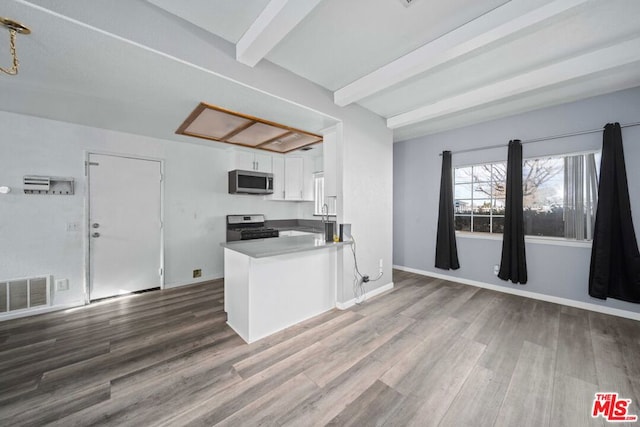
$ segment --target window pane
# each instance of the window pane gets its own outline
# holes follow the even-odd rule
[[[472,167],[466,167],[462,168],[455,168],[454,173],[454,178],[456,183],[468,183],[472,181]]]
[[[490,232],[490,222],[491,218],[489,217],[482,217],[474,216],[473,221],[473,231],[476,232]]]
[[[472,188],[472,184],[457,184],[455,185],[454,194],[454,198],[457,199],[469,199],[471,198]]]
[[[526,160],[523,165],[523,191],[524,197],[523,201],[525,229],[525,234],[529,235],[555,237],[564,237],[564,219],[563,215],[564,193],[564,157],[549,158]]]
[[[454,205],[454,212],[457,214],[471,214],[471,200],[455,200]]]
[[[564,190],[564,159],[561,157],[553,158],[526,160],[523,165],[523,181],[524,207],[536,210],[548,210],[552,204],[563,204]]]
[[[525,234],[528,235],[540,236],[559,237],[564,237],[564,228],[563,211],[561,208],[548,211],[527,209],[524,209],[524,218]]]
[[[491,183],[475,183],[473,189],[473,198],[476,199],[481,199],[490,198],[492,193],[492,187]]]
[[[496,163],[492,165],[492,176],[494,181],[505,182],[506,180],[506,163]]]
[[[506,196],[506,182],[504,181],[494,181],[492,185],[492,191],[493,189],[492,197],[497,198],[505,198]]]
[[[500,233],[500,234],[504,233],[504,217],[495,217],[495,215],[492,219],[493,228],[492,231],[494,233]]]
[[[473,166],[473,182],[490,182],[492,173],[492,165],[489,164],[485,165]]]
[[[459,231],[471,231],[471,217],[469,216],[460,216],[456,215],[455,218],[455,229]]]
[[[493,202],[493,206],[492,213],[495,215],[504,215],[505,213],[505,199],[494,199]]]
[[[482,199],[480,200],[473,200],[473,213],[476,214],[484,214],[489,215],[491,210],[491,200],[489,199]]]

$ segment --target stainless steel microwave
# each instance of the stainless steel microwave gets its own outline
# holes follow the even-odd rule
[[[228,178],[229,194],[273,194],[273,174],[263,172],[240,170],[233,170],[228,172]]]

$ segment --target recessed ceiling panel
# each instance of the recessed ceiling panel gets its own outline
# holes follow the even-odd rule
[[[314,143],[320,142],[320,137],[305,134],[293,133],[284,137],[283,137],[264,145],[261,148],[272,151],[284,153],[295,150]]]
[[[255,123],[255,124],[243,130],[232,137],[227,139],[228,142],[251,146],[255,146],[288,133],[291,131],[270,125],[261,123]]]
[[[220,139],[240,128],[251,123],[251,120],[219,111],[205,108],[199,108],[197,113],[191,122],[180,133],[210,137],[216,139]]]
[[[285,153],[318,142],[322,142],[322,136],[314,134],[277,123],[239,113],[204,103],[200,103],[181,125],[176,132],[178,134],[256,148],[281,153]]]

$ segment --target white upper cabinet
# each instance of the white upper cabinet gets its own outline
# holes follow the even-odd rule
[[[299,201],[303,200],[304,192],[304,159],[301,157],[285,157],[285,200],[295,200]]]
[[[272,159],[273,161],[272,155],[268,154],[264,154],[257,152],[255,154],[256,170],[262,172],[272,173],[273,170],[272,165]]]
[[[285,158],[281,155],[274,155],[272,158],[272,172],[274,176],[274,193],[268,197],[272,200],[285,200]]]
[[[322,170],[322,150],[315,150],[310,152],[298,153],[294,155],[282,155],[276,154],[272,155],[272,172],[274,176],[274,192],[268,199],[273,200],[302,201],[314,201],[314,173]]]
[[[272,165],[272,156],[269,154],[265,154],[258,152],[239,150],[234,152],[234,163],[232,169],[236,169],[272,173],[273,168]]]

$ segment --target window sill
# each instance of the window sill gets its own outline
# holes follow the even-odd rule
[[[549,245],[574,247],[591,248],[592,244],[592,241],[579,241],[567,239],[550,237],[532,236],[525,236],[525,242],[527,243]],[[456,237],[465,238],[491,240],[502,241],[502,234],[476,233],[460,231],[456,231]]]

